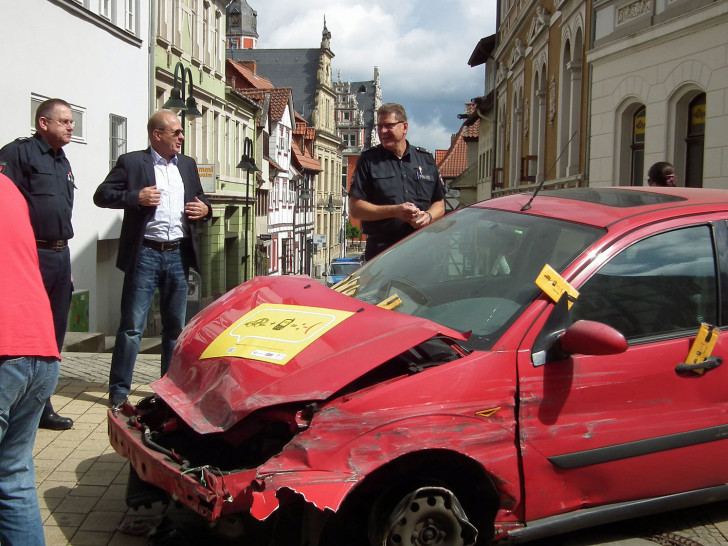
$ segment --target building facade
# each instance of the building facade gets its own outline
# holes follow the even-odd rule
[[[376,113],[382,102],[379,69],[375,65],[373,81],[342,81],[340,72],[333,87],[336,94],[335,115],[338,135],[342,140],[344,147],[342,169],[342,183],[343,191],[348,194],[358,159],[363,151],[379,144],[379,139],[376,127]],[[343,199],[343,225],[345,230],[349,220],[348,207],[348,199]],[[353,219],[352,224],[361,229],[361,222]],[[341,253],[344,257],[348,250],[344,247]],[[360,250],[361,241],[358,241],[356,250]],[[343,243],[346,245],[346,236]]]
[[[313,233],[312,276],[321,277],[331,259],[342,255],[344,250],[345,222],[344,196],[341,183],[343,170],[343,143],[337,132],[335,116],[336,95],[333,87],[331,63],[334,55],[330,47],[331,35],[324,22],[320,47],[310,49],[228,49],[228,58],[241,63],[255,63],[257,73],[271,81],[275,87],[288,87],[292,89],[294,109],[311,128],[315,129],[315,140],[313,144],[313,155],[322,168],[310,190],[313,208]],[[228,27],[228,43],[246,43],[246,38],[251,38],[253,23],[242,21],[239,27]],[[228,11],[234,9],[239,10],[242,16],[253,17],[254,10],[247,11],[241,0],[235,0],[229,4]]]
[[[546,187],[567,187],[585,184],[587,129],[585,114],[588,96],[588,74],[585,68],[585,53],[589,40],[589,2],[578,0],[521,1],[499,0],[496,35],[480,41],[470,60],[471,67],[486,63],[486,85],[484,97],[475,112],[486,122],[481,124],[478,176],[479,196],[490,178],[490,196],[527,190],[543,182]]]
[[[257,117],[262,113],[258,104],[238,93],[226,83],[225,64],[226,39],[225,34],[226,3],[222,0],[157,0],[154,20],[155,40],[154,99],[155,109],[170,108],[178,112],[183,122],[185,133],[184,153],[196,159],[202,175],[203,188],[213,206],[212,219],[201,226],[199,240],[201,252],[200,275],[201,307],[253,276],[255,272],[255,236],[256,170],[240,169],[241,159],[247,152],[258,170],[261,164],[258,149]],[[190,111],[175,109],[169,102],[175,88],[181,91],[183,100],[194,99],[200,115],[192,115]],[[253,147],[246,150],[246,139]]]
[[[590,133],[588,175],[590,186],[645,185],[648,167],[659,160],[674,164],[678,185],[715,188],[728,187],[728,137],[724,128],[727,121],[726,100],[728,89],[728,48],[725,37],[728,32],[728,2],[703,0],[655,0],[648,2],[629,0],[604,0],[593,2],[594,26],[593,46],[586,55],[591,69],[591,94],[589,122]]]
[[[6,105],[0,132],[0,146],[18,137],[28,137],[34,133],[34,116],[38,105],[48,98],[61,98],[71,103],[75,124],[73,140],[63,148],[71,163],[76,184],[73,215],[74,238],[69,241],[75,290],[69,330],[112,332],[118,327],[121,272],[115,268],[115,247],[110,241],[119,236],[120,214],[96,207],[92,200],[94,192],[121,153],[147,147],[146,122],[150,113],[150,98],[153,86],[150,27],[150,9],[147,3],[139,1],[105,2],[86,0],[27,0],[23,2],[3,2],[1,43],[6,54],[3,61],[7,76],[0,78],[0,93]],[[52,31],[53,40],[28,40],[28,36],[35,35],[39,21]],[[18,47],[22,47],[22,54],[12,54]]]

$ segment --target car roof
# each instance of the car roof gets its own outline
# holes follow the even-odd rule
[[[359,263],[361,259],[357,258],[336,258],[331,262],[334,263],[339,263],[346,262],[344,263],[353,262]]]
[[[728,211],[728,190],[674,187],[670,188],[636,187],[606,187],[604,188],[576,188],[540,191],[532,201],[532,193],[514,194],[477,203],[474,207],[491,208],[525,213],[554,218],[559,218],[597,227],[606,228],[620,221],[640,218],[645,221],[720,211]]]

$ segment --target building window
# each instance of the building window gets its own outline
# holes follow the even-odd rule
[[[111,0],[99,0],[99,14],[103,17],[107,19],[111,19]]]
[[[685,187],[702,187],[703,173],[704,140],[705,134],[706,98],[705,93],[700,93],[689,103],[688,112],[686,144],[686,166]]]
[[[127,151],[127,119],[121,116],[110,114],[110,169],[114,167],[119,157]]]
[[[631,167],[630,186],[643,186],[644,160],[644,151],[646,118],[646,108],[642,106],[635,111],[632,117],[631,146]]]
[[[346,147],[353,147],[357,146],[357,138],[356,134],[352,133],[353,134],[344,134],[343,136],[343,140]]]
[[[85,110],[75,105],[71,105],[72,117],[75,124],[72,139],[73,142],[85,142]],[[50,97],[43,97],[39,95],[32,95],[31,100],[30,125],[32,132],[35,132],[35,115],[37,110],[41,103],[48,99]]]
[[[125,0],[125,29],[130,32],[134,34],[136,33],[136,15],[135,4],[137,0]]]

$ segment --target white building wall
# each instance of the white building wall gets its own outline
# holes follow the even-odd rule
[[[587,54],[592,69],[588,174],[590,186],[620,185],[620,172],[624,172],[620,151],[621,143],[630,138],[622,126],[621,115],[629,104],[642,103],[646,106],[645,171],[656,161],[669,161],[678,167],[684,162],[675,136],[681,127],[680,120],[676,120],[676,99],[688,91],[706,92],[706,115],[703,187],[728,188],[728,140],[725,129],[728,119],[728,45],[725,38],[728,33],[728,2],[717,2],[710,5],[696,8],[693,12],[595,48]],[[607,11],[597,16],[596,29],[598,39],[613,29],[606,23],[614,19]]]
[[[283,274],[284,264],[283,252],[285,251],[284,240],[293,238],[293,210],[295,193],[290,191],[291,141],[292,137],[291,116],[290,106],[286,106],[281,119],[272,123],[269,144],[269,156],[284,170],[276,176],[271,193],[271,203],[273,207],[269,215],[269,232],[276,242],[273,247],[276,253],[273,259],[277,265],[274,269],[273,275]]]
[[[0,0],[0,48],[3,52],[4,75],[0,80],[0,92],[4,105],[3,121],[0,125],[0,146],[16,138],[32,135],[31,97],[64,99],[83,113],[83,132],[64,148],[72,167],[77,185],[73,215],[74,238],[69,242],[75,290],[88,290],[90,298],[90,331],[111,331],[118,327],[108,309],[118,310],[122,273],[115,269],[115,256],[108,257],[103,245],[97,245],[100,238],[108,239],[113,231],[118,237],[122,212],[96,208],[92,200],[93,193],[110,170],[109,117],[113,114],[127,118],[127,151],[147,147],[146,122],[150,113],[149,26],[149,3],[136,1],[135,36],[119,29],[114,31],[108,21],[72,0]],[[123,26],[125,2],[111,2],[116,11],[110,15]],[[85,4],[98,11],[98,3],[86,0]]]

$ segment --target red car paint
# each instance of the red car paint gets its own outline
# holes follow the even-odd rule
[[[139,418],[109,411],[109,430],[111,445],[130,461],[142,480],[156,485],[212,521],[225,514],[248,513],[262,521],[277,512],[288,491],[318,509],[332,514],[370,478],[400,460],[414,461],[434,454],[446,461],[472,463],[473,476],[482,476],[500,500],[494,511],[495,539],[528,540],[530,531],[558,532],[584,525],[605,509],[618,515],[621,504],[649,500],[653,506],[692,491],[691,503],[724,498],[728,472],[723,461],[728,435],[728,364],[700,374],[675,372],[688,353],[703,314],[685,310],[695,321],[671,325],[671,312],[652,309],[648,292],[636,292],[626,301],[613,301],[615,321],[633,313],[642,319],[624,327],[639,332],[620,342],[619,328],[578,321],[567,331],[554,327],[553,339],[564,337],[561,352],[539,352],[544,332],[561,311],[579,318],[580,310],[598,297],[587,286],[620,275],[640,281],[616,266],[663,234],[705,234],[715,247],[714,264],[700,264],[699,273],[690,273],[690,261],[678,262],[686,275],[645,271],[642,275],[656,283],[666,278],[677,282],[674,299],[679,301],[682,283],[701,282],[712,266],[717,284],[723,285],[728,247],[728,191],[676,189],[660,191],[614,188],[576,192],[544,192],[522,211],[530,196],[518,195],[481,203],[462,215],[494,212],[528,218],[527,228],[516,230],[517,245],[524,250],[539,232],[544,239],[533,244],[530,256],[553,244],[549,259],[564,258],[559,273],[578,290],[585,289],[568,312],[537,291],[517,308],[496,293],[477,299],[477,287],[492,277],[479,276],[470,256],[455,265],[442,261],[446,279],[427,287],[462,286],[458,301],[472,295],[475,308],[452,311],[446,299],[436,305],[403,278],[395,287],[399,295],[411,293],[402,306],[421,316],[386,309],[331,290],[306,277],[259,277],[228,293],[192,320],[179,339],[169,373],[151,387],[171,409],[173,423],[203,437],[220,437],[233,446],[245,445],[265,423],[285,423],[292,432],[280,450],[252,467],[221,475],[202,465],[193,472],[179,468],[184,455],[159,453],[143,442]],[[231,324],[263,303],[335,309],[353,313],[282,366],[245,358],[223,357],[200,360],[201,353]],[[363,280],[386,268],[411,248],[432,249],[434,263],[456,247],[485,249],[478,240],[457,233],[445,246],[435,233],[457,227],[458,212],[400,243],[358,271]],[[394,364],[401,355],[435,337],[451,355],[448,361],[402,374]],[[537,222],[552,218],[584,226],[586,246],[568,257],[571,234],[554,242]],[[715,312],[713,319],[721,327],[722,300],[696,303],[697,308]],[[727,355],[728,335],[720,336],[712,355]],[[502,311],[503,327],[491,334],[488,321]],[[459,325],[475,318],[473,334]],[[642,324],[649,312],[661,325]],[[708,294],[696,287],[694,299]],[[427,317],[442,317],[451,327]]]

